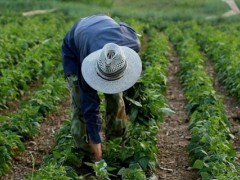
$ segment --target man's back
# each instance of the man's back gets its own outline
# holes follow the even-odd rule
[[[133,49],[136,51],[140,50],[139,49],[139,42],[135,31],[126,24],[122,23],[118,23],[108,16],[104,15],[93,15],[95,16],[91,16],[81,19],[77,25],[75,30],[74,31],[74,39],[75,45],[80,54],[79,53],[80,58],[80,62],[81,61],[88,55],[93,52],[102,48],[106,43],[111,43],[109,42],[115,43],[122,46],[126,46]]]
[[[64,38],[62,48],[62,55],[64,71],[65,76],[72,74],[77,74],[81,77],[80,67],[83,59],[91,53],[102,48],[105,44],[110,43],[115,43],[122,46],[126,46],[138,52],[140,47],[140,43],[137,36],[135,31],[131,27],[124,23],[118,23],[108,16],[100,14],[99,15],[95,15],[83,18],[76,22],[73,27],[69,30]]]

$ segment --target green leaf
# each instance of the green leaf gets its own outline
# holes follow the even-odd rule
[[[53,155],[55,159],[58,159],[62,157],[61,153],[57,152],[58,151],[53,151]]]
[[[200,174],[203,179],[209,179],[210,177],[210,175],[206,172],[201,172]]]
[[[236,138],[235,137],[233,134],[229,133],[230,138],[232,139]],[[1,122],[1,118],[0,120]]]
[[[142,107],[142,104],[139,102],[132,99],[128,97],[124,97],[133,104],[139,107]]]
[[[138,161],[141,166],[143,170],[146,170],[148,166],[149,162],[149,158],[148,157],[144,157],[139,160]]]
[[[200,151],[205,154],[207,156],[208,155],[206,151],[202,150]]]
[[[129,166],[129,168],[134,169],[141,169],[141,165],[140,167],[139,163],[131,163]]]
[[[93,163],[85,162],[83,163],[87,165],[87,166],[94,167],[94,164]]]
[[[200,142],[205,143],[206,143],[206,138],[204,137],[202,137],[200,141]]]
[[[114,144],[119,145],[121,144],[122,140],[121,136],[120,138],[119,136],[118,138],[116,138],[112,140]]]
[[[200,169],[202,169],[204,164],[202,160],[196,160],[193,166],[193,168]]]
[[[146,149],[146,145],[143,143],[141,142],[139,143],[141,147],[145,150]]]
[[[7,116],[0,116],[0,122],[6,121],[9,117]]]
[[[134,121],[136,118],[138,114],[138,109],[135,107],[136,108],[132,108],[129,116],[130,116],[130,119]]]
[[[171,114],[169,115],[176,113],[174,111],[169,108],[161,108],[160,111],[167,114]]]
[[[124,174],[124,170],[127,168],[123,167],[118,171],[117,175],[123,175]]]

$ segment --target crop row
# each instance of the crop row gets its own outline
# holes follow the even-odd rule
[[[219,99],[213,87],[212,82],[205,70],[203,57],[200,52],[200,48],[194,40],[187,33],[183,33],[180,29],[175,26],[172,26],[168,28],[169,37],[175,46],[180,57],[180,70],[179,75],[184,89],[184,93],[188,101],[187,107],[188,113],[189,111],[190,123],[189,128],[192,134],[191,140],[188,148],[192,161],[193,168],[198,169],[202,178],[205,179],[239,179],[239,168],[236,163],[236,153],[230,141],[233,136],[230,132],[227,119],[222,102]]]
[[[214,26],[214,29],[218,31],[224,32],[225,34],[224,38],[226,36],[230,37],[228,36],[233,37],[231,38],[235,40],[239,38],[238,35],[240,28],[239,23],[232,22],[231,24],[230,21],[226,27],[226,24],[224,23],[220,24],[216,26]],[[209,24],[206,25],[209,26]]]
[[[20,109],[16,113],[10,114],[6,116],[0,116],[1,123],[0,130],[0,175],[2,175],[10,169],[11,165],[11,157],[16,155],[19,151],[24,151],[24,141],[30,137],[38,133],[39,129],[39,123],[43,121],[44,116],[50,111],[55,109],[57,104],[61,101],[66,93],[66,89],[63,85],[65,80],[62,77],[62,69],[60,65],[60,67],[56,67],[55,72],[51,77],[43,79],[43,84],[33,95],[30,100],[23,101]]]
[[[239,62],[240,56],[239,48],[240,44],[239,41],[240,39],[236,37],[236,34],[232,34],[227,31],[228,32],[222,32],[210,26],[208,26],[207,28],[206,26],[206,31],[202,31],[198,33],[198,41],[204,51],[206,52],[210,59],[214,61],[216,71],[217,71],[219,79],[224,85],[229,92],[236,97],[237,97],[238,101],[240,101],[240,60]]]
[[[52,33],[42,33],[41,36],[43,36],[41,42],[39,42],[32,47],[26,46],[26,49],[23,53],[21,48],[13,45],[15,43],[13,39],[11,39],[11,46],[16,48],[16,50],[20,53],[16,56],[17,62],[10,65],[6,68],[2,68],[1,71],[0,82],[1,80],[0,89],[0,97],[1,95],[0,104],[0,108],[7,108],[7,102],[13,100],[21,95],[30,88],[30,83],[34,80],[42,79],[41,78],[50,74],[55,71],[55,66],[59,63],[60,45],[61,40],[64,33],[65,28],[61,23],[62,28],[57,28],[60,22],[56,21],[56,18],[50,17],[45,23],[57,24],[54,29],[50,24],[48,31],[43,25],[43,30]],[[40,30],[41,23],[37,25],[30,24],[33,31],[37,26]],[[3,62],[12,63],[8,58],[4,59],[3,58]],[[28,34],[32,34],[26,37],[28,38],[32,38],[34,31]],[[37,33],[35,38],[40,38]],[[44,18],[42,18],[42,23],[44,22]],[[36,23],[36,20],[31,23]],[[24,23],[24,28],[26,26]],[[25,34],[24,32],[21,33]],[[39,18],[36,19],[39,20]]]
[[[131,121],[129,122],[128,133],[124,148],[122,148],[118,143],[112,144],[112,142],[109,143],[110,147],[106,152],[107,157],[105,158],[114,165],[120,162],[119,165],[124,164],[125,166],[121,167],[118,173],[121,175],[122,179],[144,179],[144,174],[141,175],[141,172],[155,171],[156,165],[158,164],[157,157],[158,152],[157,145],[157,136],[160,124],[163,120],[163,113],[172,113],[172,111],[168,108],[165,96],[166,79],[166,75],[168,60],[168,40],[166,36],[151,30],[148,35],[150,39],[147,45],[147,48],[142,58],[143,66],[143,72],[141,80],[131,89],[125,93],[127,107],[129,116]]]
[[[157,135],[159,127],[159,122],[162,121],[162,114],[168,112],[172,112],[170,109],[166,108],[166,100],[163,94],[165,90],[166,80],[165,74],[168,61],[167,59],[168,53],[168,41],[166,36],[155,32],[151,32],[151,37],[146,51],[143,56],[144,70],[142,79],[133,87],[124,93],[126,105],[130,120],[131,120],[128,125],[128,132],[127,137],[123,140],[122,138],[116,138],[111,141],[105,142],[106,149],[104,152],[104,158],[110,167],[114,167],[115,170],[109,172],[117,175],[124,179],[146,179],[145,172],[150,171],[155,169],[157,162]],[[71,151],[71,145],[72,143],[70,131],[70,122],[67,120],[64,126],[56,136],[56,141],[57,143],[51,154],[45,157],[45,162],[39,170],[29,175],[29,179],[37,179],[47,177],[64,177],[70,179],[84,178],[81,176],[77,177],[76,170],[80,163],[80,161]],[[124,148],[122,143],[124,141]]]
[[[1,84],[0,85],[0,94],[1,98],[0,103],[0,107],[4,108],[7,102],[16,98],[27,90],[29,89],[32,80],[36,80],[44,76],[48,75],[54,71],[56,67],[55,67],[59,62],[58,53],[59,43],[56,42],[58,38],[54,38],[43,44],[39,45],[35,50],[29,50],[24,58],[19,60],[21,61],[14,67],[6,69],[2,69],[3,76],[0,77]]]
[[[36,46],[37,46],[46,40],[53,37],[63,29],[62,26],[64,19],[60,12],[58,16],[49,14],[40,16],[32,17],[15,16],[10,18],[7,22],[3,21],[8,17],[3,18],[2,16],[0,19],[1,26],[0,33],[0,69],[5,69],[9,67],[13,67],[20,62],[25,60],[25,53]],[[0,70],[0,76],[4,75]]]
[[[0,57],[1,71],[0,82],[0,94],[1,98],[0,103],[0,108],[6,107],[7,101],[14,99],[29,89],[29,85],[33,79],[34,80],[42,79],[42,85],[36,89],[36,91],[32,93],[31,99],[26,100],[21,102],[19,110],[14,113],[10,113],[4,116],[0,116],[0,176],[4,175],[11,167],[11,158],[24,150],[24,141],[39,132],[39,123],[43,121],[44,117],[49,111],[53,110],[62,99],[66,91],[63,78],[62,77],[62,69],[59,65],[60,59],[60,44],[65,27],[63,27],[63,20],[60,14],[52,16],[48,15],[27,18],[21,17],[11,17],[10,20],[4,23],[4,18],[1,16],[1,22],[2,26],[1,30],[0,41],[2,42],[0,46],[1,50]]]
[[[240,43],[237,34],[239,30],[239,26],[235,24],[231,24],[230,26],[212,26],[208,24],[196,23],[195,21],[190,23],[185,23],[178,25],[183,29],[184,33],[189,33],[197,42],[200,46],[202,51],[206,53],[209,59],[214,62],[214,67],[217,73],[219,79],[223,84],[228,92],[234,96],[239,100],[240,98],[240,68],[239,70],[240,65],[239,58],[240,58],[239,47]]]

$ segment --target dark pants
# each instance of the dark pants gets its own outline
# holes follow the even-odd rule
[[[125,106],[122,93],[117,93],[119,94],[105,94],[105,108],[106,108],[105,112],[106,124],[105,133],[106,139],[111,139],[111,138],[124,136],[126,132],[127,118],[125,110]],[[90,146],[89,146],[85,120],[83,118],[81,110],[79,95],[79,89],[76,76],[71,76],[67,78],[67,80],[68,88],[70,92],[71,102],[71,120],[72,124],[71,127],[71,131],[73,138],[74,146],[85,150],[90,151]]]

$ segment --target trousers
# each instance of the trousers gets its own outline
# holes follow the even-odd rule
[[[88,134],[86,127],[86,122],[81,111],[80,94],[77,76],[70,76],[66,78],[68,87],[70,94],[71,121],[71,132],[73,139],[73,143],[74,147],[80,148],[86,151],[90,151],[89,141]],[[116,137],[121,137],[126,135],[126,129],[128,120],[125,109],[125,105],[123,97],[123,93],[119,93],[115,94],[104,94],[104,100],[105,112],[104,116],[105,124],[105,129],[104,133],[107,140]],[[102,137],[102,130],[99,135]]]

